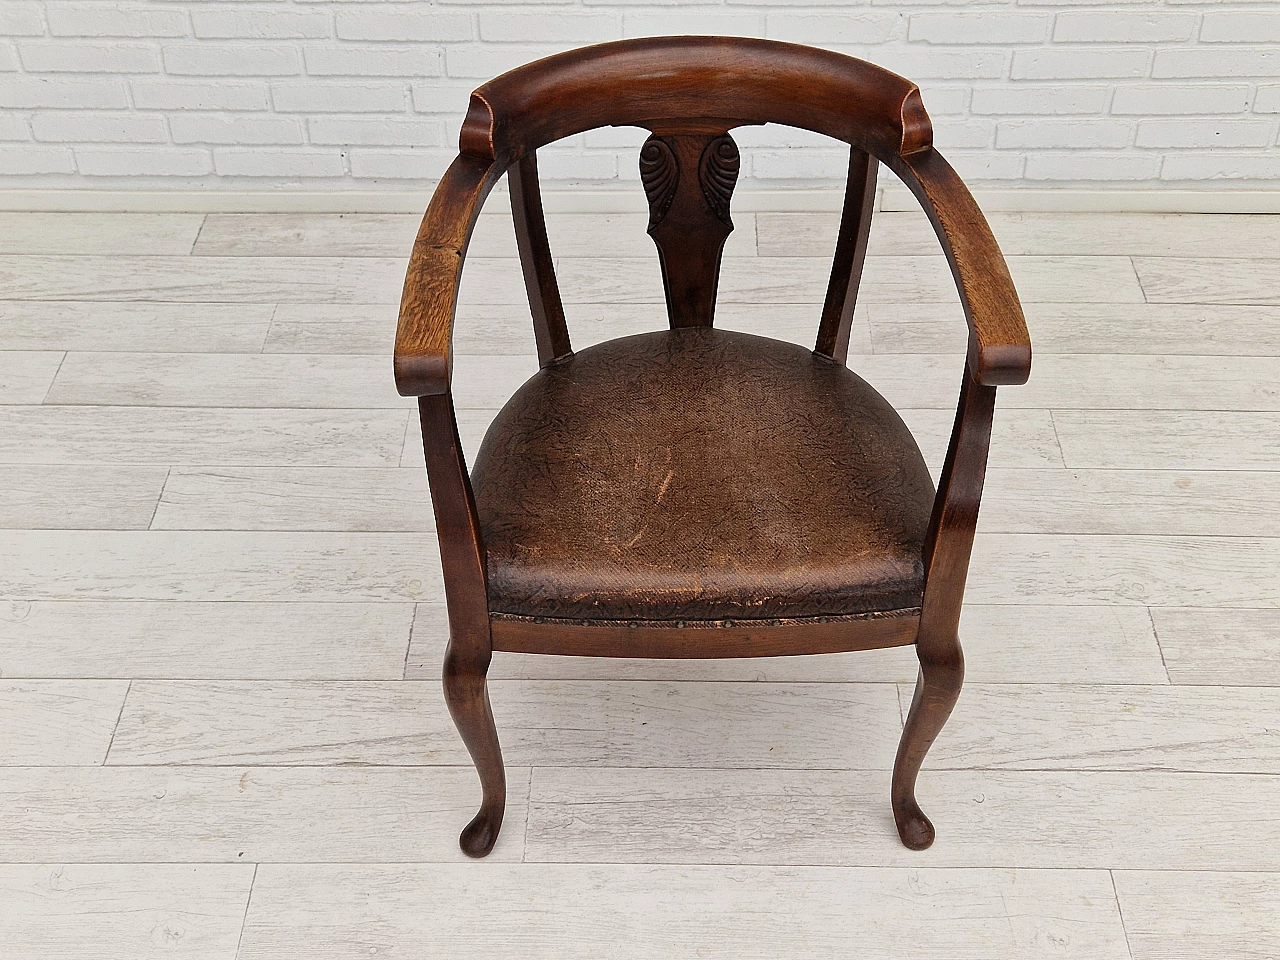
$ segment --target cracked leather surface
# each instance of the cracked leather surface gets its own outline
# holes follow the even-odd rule
[[[745,334],[699,327],[630,336],[592,347],[537,373],[517,391],[490,427],[474,464],[472,481],[486,549],[490,609],[498,613],[574,619],[704,620],[838,616],[918,607],[923,587],[922,550],[935,489],[911,433],[886,400],[848,369],[799,346]]]

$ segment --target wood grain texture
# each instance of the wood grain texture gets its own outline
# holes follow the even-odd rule
[[[1053,412],[1053,421],[1066,466],[1082,468],[1118,469],[1275,471],[1280,468],[1280,432],[1275,431],[1275,413],[1218,410],[1196,411],[1062,411]]]
[[[346,766],[285,768],[228,766],[224,767],[186,767],[14,768],[0,779],[0,803],[9,814],[0,844],[0,858],[21,860],[35,850],[50,861],[158,863],[353,862],[450,862],[464,859],[457,846],[455,825],[474,805],[475,775],[467,767],[408,767]],[[524,823],[530,771],[512,768],[509,817],[513,823]],[[524,833],[517,829],[505,834],[491,856],[495,860],[521,860]]]
[[[266,353],[287,353],[389,355],[396,323],[395,308],[382,304],[282,304],[277,307],[264,348]],[[536,355],[535,339],[524,309],[515,305],[460,303],[455,316],[454,343],[458,359],[471,355]],[[572,304],[569,310],[570,335],[580,348],[618,337],[665,328],[665,313],[657,304]],[[717,327],[810,344],[818,325],[817,309],[810,305],[728,304],[717,311]],[[871,353],[867,324],[862,318],[855,320],[851,345],[852,353]]]
[[[292,465],[390,467],[399,465],[409,416],[405,409],[363,410],[213,409],[49,406],[0,408],[0,462],[12,464],[69,463]]]
[[[1227,215],[1115,213],[1011,213],[993,214],[992,227],[1004,250],[1012,254],[1047,254],[1071,256],[1109,255],[1171,257],[1181,256],[1242,257],[1264,259],[1280,256],[1280,247],[1270,218],[1251,215]]]
[[[95,765],[103,763],[124,702],[129,684],[123,680],[2,680],[0,684],[0,765]]]
[[[297,355],[116,353],[108,354],[69,352],[46,400],[46,404],[121,406],[285,408],[411,408],[397,393],[387,377],[387,361],[382,357]]]
[[[293,533],[284,535],[262,532],[151,531],[147,532],[11,531],[0,540],[0,595],[49,600],[187,600],[208,601],[303,600],[341,602],[425,600],[441,598],[439,567],[430,534]]]
[[[981,533],[978,537],[968,589],[969,601],[1091,605],[1111,603],[1160,606],[1255,607],[1273,604],[1277,594],[1273,568],[1280,560],[1280,539],[1251,537],[1189,537]]]
[[[45,601],[11,600],[0,603],[0,676],[29,678],[322,679],[397,679],[401,676],[413,617],[412,603],[280,603],[180,601]]]
[[[1160,770],[1189,772],[1280,773],[1280,689],[1254,687],[1073,685],[1035,686],[968,684],[955,715],[930,757],[934,768],[1117,770]],[[899,687],[904,704],[910,693],[909,685]]]
[[[491,697],[506,756],[512,765],[633,765],[763,767],[823,766],[862,769],[887,768],[901,727],[895,689],[891,684],[806,684],[511,681],[492,682]],[[468,763],[466,751],[453,730],[436,682],[346,683],[189,682],[135,681],[112,748],[111,764],[246,764],[301,765],[344,763],[454,765]]]
[[[223,467],[219,468],[173,468],[151,523],[151,529],[188,529],[413,532],[435,529],[426,479],[421,469]]]
[[[262,353],[336,354],[390,356],[398,317],[398,305],[386,303],[318,304],[279,304],[274,307],[269,329],[262,345]]]
[[[1126,257],[1084,256],[1065,257],[1009,256],[1007,260],[1010,272],[1023,302],[1140,303],[1144,302],[1143,291],[1130,259]]]
[[[718,299],[720,303],[799,303],[815,305],[814,326],[816,331],[818,308],[825,296],[831,267],[829,258],[726,258],[721,269]],[[653,259],[561,257],[557,263],[565,304],[590,303],[628,304],[663,303],[663,293],[658,265]],[[954,284],[941,257],[928,259],[887,257],[868,260],[859,294],[860,301],[868,303],[897,302],[903,300],[945,302],[954,297]]]
[[[979,528],[988,532],[1059,533],[1141,535],[1156,529],[1163,536],[1280,536],[1280,519],[1274,506],[1280,501],[1280,473],[1237,471],[1057,470],[1023,470],[995,468],[988,473]]]
[[[1080,607],[988,606],[969,604],[963,610],[960,631],[968,655],[967,677],[977,683],[1163,683],[1167,680],[1147,610],[1139,607]],[[845,654],[703,661],[568,657],[496,653],[489,676],[502,679],[701,680],[828,682],[911,682],[919,666],[911,648],[893,648]],[[418,604],[406,669],[406,679],[431,679],[438,675],[447,629],[443,611],[439,604]]]
[[[0,300],[0,328],[4,329],[4,348],[22,350],[68,350],[162,352],[258,353],[265,339],[273,310],[272,304],[176,303],[136,301],[115,302]]]
[[[1280,687],[1280,608],[1230,610],[1162,607],[1152,609],[1151,614],[1170,677],[1174,683]]]
[[[1148,301],[1154,303],[1204,303],[1280,305],[1280,264],[1273,260],[1210,258],[1156,258],[1134,257],[1133,261]]]
[[[1010,406],[1069,408],[1089,407],[1134,410],[1197,410],[1274,411],[1280,408],[1280,357],[1201,357],[1185,356],[1129,357],[1098,355],[1094,356],[1053,356],[1037,367],[1037,380],[1024,391],[1006,392]]]
[[[212,213],[205,216],[199,235],[190,251],[193,256],[232,257],[376,257],[399,258],[411,247],[421,218],[412,214],[388,214],[246,213],[228,214]]]
[[[462,408],[455,410],[455,414],[464,454],[468,463],[472,463],[487,430],[498,411],[494,409],[474,409]],[[420,470],[424,462],[423,441],[421,431],[414,426],[409,429],[405,437],[400,463],[402,467]]]
[[[1107,213],[990,212],[986,217],[1004,255],[1198,257],[1274,258],[1280,255],[1273,222],[1270,217],[1246,215]],[[808,213],[758,213],[759,248],[762,256],[829,256],[834,246],[837,218],[834,212]],[[872,231],[871,256],[890,254],[937,254],[938,241],[920,210],[878,212]]]
[[[58,352],[0,351],[0,404],[39,404],[47,393],[65,355]]]
[[[1027,322],[1039,358],[1054,354],[1181,355],[1272,357],[1280,355],[1280,308],[1233,305],[1167,304],[1101,304],[1028,302],[1024,304]],[[866,314],[875,353],[964,353],[967,333],[954,304],[868,304]]]
[[[1280,408],[1280,358],[1258,357],[1129,356],[1099,355],[1051,355],[1036,359],[1036,376],[1019,390],[1001,392],[999,403],[1004,408],[1141,410],[1199,410],[1274,411]],[[892,402],[902,406],[924,406],[953,400],[950,382],[959,375],[957,357],[934,355],[877,356],[860,358],[852,365]]]
[[[268,257],[284,256],[401,257],[414,241],[422,217],[409,214],[208,214],[192,255]],[[592,257],[605,250],[616,256],[650,257],[653,245],[645,235],[645,215],[636,213],[587,214],[551,213],[546,217],[552,252],[557,255]],[[518,257],[510,214],[496,204],[479,216],[469,249],[475,257]],[[735,215],[736,231],[725,248],[726,256],[755,256],[755,214]],[[170,249],[138,252],[170,253]],[[49,248],[48,253],[67,252]]]
[[[105,255],[120,256],[153,255],[184,256],[190,253],[206,217],[198,213],[43,213],[4,212],[0,214],[0,254],[41,255]]]
[[[397,296],[404,265],[403,258],[340,258],[148,257],[118,257],[22,256],[0,255],[0,287],[9,299],[38,300],[211,302],[226,303],[327,302],[393,302]]]
[[[1273,872],[1175,872],[1136,870],[1115,872],[1114,880],[1125,923],[1126,935],[1134,960],[1188,960],[1208,956],[1229,960],[1267,960],[1275,955],[1275,944],[1280,941],[1280,914],[1275,909],[1280,876]]]
[[[826,210],[814,212],[762,212],[757,214],[757,247],[760,257],[833,257],[841,220],[841,211]],[[877,211],[872,221],[868,243],[867,256],[942,256],[942,251],[933,228],[923,211],[917,207],[908,212]],[[994,224],[996,215],[992,214],[987,217]]]
[[[1051,414],[1046,410],[1007,410],[997,406],[993,422],[990,458],[993,463],[1012,468],[1062,467],[1063,461]],[[909,408],[898,411],[911,430],[935,476],[944,458],[953,420],[953,411],[941,408],[925,409]]]
[[[1105,871],[929,870],[906,869],[625,866],[495,864],[481,872],[469,865],[417,867],[263,865],[259,871],[241,945],[240,960],[333,960],[399,953],[415,956],[491,956],[494,944],[530,960],[599,957],[602,942],[616,958],[820,958],[851,954],[870,959],[899,957],[906,942],[916,958],[1035,956],[1119,960],[1128,956],[1110,878]]]
[[[140,960],[187,958],[194,960],[235,960],[244,917],[254,879],[254,867],[249,864],[188,865],[184,864],[58,864],[0,864],[0,938],[4,939],[6,957],[21,960],[78,960],[85,957],[128,957]]]
[[[883,159],[915,196],[934,227],[956,283],[970,333],[967,365],[975,385],[1022,384],[1028,379],[1031,362],[1031,347],[1020,304],[1009,268],[982,213],[966,186],[945,159],[934,150]],[[982,443],[984,455],[989,427],[988,415]],[[961,418],[958,414],[956,434],[960,435]],[[1034,292],[1024,290],[1021,296],[1034,296]],[[962,410],[966,394],[962,392]]]
[[[151,522],[168,470],[162,466],[22,464],[2,464],[0,468],[0,490],[5,491],[0,503],[0,528],[49,529],[146,529]]]
[[[566,905],[529,920],[505,907],[475,906],[483,891],[451,866],[292,866],[304,887],[253,906],[278,907],[257,956],[432,955],[449,917],[472,910],[458,953],[595,954],[629,922],[645,957],[704,944],[732,955],[1108,956],[1060,924],[1080,871],[1114,869],[1134,958],[1269,955],[1275,865],[1274,357],[1280,356],[1280,306],[1268,299],[1275,217],[992,215],[990,220],[1026,302],[1038,373],[1023,391],[1002,392],[963,636],[971,683],[919,782],[921,801],[940,829],[930,852],[908,854],[895,839],[886,797],[889,752],[859,740],[869,728],[876,744],[892,737],[901,704],[881,705],[879,691],[900,682],[905,696],[915,664],[908,649],[816,658],[671,663],[497,655],[491,684],[505,747],[522,763],[539,763],[530,853],[545,860],[599,861],[598,866],[499,866],[526,871],[499,891],[615,905],[604,931]],[[1,742],[24,761],[0,778],[0,860],[457,860],[450,837],[476,799],[474,775],[435,692],[445,633],[440,603],[344,591],[379,589],[402,554],[330,541],[322,560],[279,526],[416,530],[421,544],[402,557],[416,575],[434,569],[419,436],[404,410],[13,407],[0,410],[0,523],[80,528],[44,567],[43,586],[69,590],[157,583],[169,600],[41,600],[21,585],[0,604],[0,676],[24,698],[10,698]],[[139,239],[113,215],[29,220],[18,252],[63,257],[36,294],[84,277],[89,295],[185,298],[166,300],[0,300],[0,349],[59,354],[64,350],[113,370],[114,358],[89,354],[329,354],[326,371],[359,379],[342,354],[388,363],[399,277],[386,289],[368,284],[407,250],[395,218],[264,217],[239,236],[260,257],[187,257]],[[922,214],[877,213],[868,252],[927,281],[913,288],[888,277],[899,301],[860,303],[851,364],[892,391],[936,471],[967,326]],[[28,898],[29,878],[0,895],[5,948],[16,956],[235,955],[206,948],[200,884],[148,879],[162,864],[109,867],[91,883]],[[521,372],[493,376],[493,356],[534,367],[510,218],[496,204],[475,231],[454,338],[464,448],[471,452]],[[577,346],[664,325],[660,281],[641,214],[547,216],[552,250],[576,271],[627,267],[612,283],[653,293],[652,303],[589,302],[596,294],[565,289]],[[721,302],[716,325],[812,344],[838,219],[770,241],[770,218],[736,215],[725,264],[753,252],[758,219],[765,265],[793,257],[778,289],[802,303]],[[153,715],[177,718],[173,741],[138,725],[137,748],[176,758],[240,751],[266,766],[100,766],[128,677],[181,692]],[[237,402],[236,390],[321,405],[356,388],[308,378],[305,386],[255,385],[256,358],[228,367],[218,357],[134,385],[187,403]],[[139,527],[171,465],[191,525],[261,527],[257,543],[156,549],[146,559],[109,528]],[[1035,876],[1052,887],[1032,907],[1007,909],[1041,940],[1003,939],[1001,891],[990,877]],[[863,898],[844,876],[963,876],[962,892],[898,897],[880,878]],[[492,856],[517,860],[522,850],[526,765],[512,767],[507,830]],[[750,861],[764,918],[743,930],[727,864]],[[827,914],[799,882],[772,883],[807,864],[835,864]],[[1151,297],[1233,302],[1134,303],[1120,258],[1183,258],[1140,266]],[[430,693],[400,703],[343,689],[392,686],[404,666]],[[281,302],[293,260],[314,260],[300,299],[329,286],[331,302]],[[690,880],[660,925],[646,906],[672,875]],[[949,937],[965,910],[990,907],[991,929]],[[802,685],[805,694],[768,691],[764,707],[727,687]],[[287,694],[253,697],[205,690],[220,680]],[[421,746],[436,737],[458,766],[423,764]],[[311,757],[409,766],[272,766]],[[318,278],[317,264],[357,259],[356,273]],[[224,601],[263,585],[287,602]],[[227,918],[238,937],[249,876]],[[838,691],[844,719],[831,724],[824,692]],[[594,887],[574,887],[571,872],[598,869]],[[863,363],[859,354],[943,354]],[[855,712],[849,685],[878,699]],[[1002,769],[946,769],[953,739],[957,763]],[[34,557],[40,534],[15,534]]]
[[[886,801],[888,771],[603,769],[540,768],[534,771],[525,852],[526,862],[692,863],[970,868],[1013,867],[1051,870],[1129,868],[1172,870],[1272,869],[1280,832],[1269,812],[1280,795],[1280,777],[1266,776],[1058,771],[930,770],[927,765],[918,792],[940,828],[937,842],[926,852],[908,851],[899,843]],[[1152,816],[1152,797],[1160,797],[1160,816]]]
[[[449,166],[434,193],[413,246],[403,284],[394,351],[395,383],[403,396],[439,395],[448,392],[452,368],[452,330],[469,239],[486,196],[503,173],[505,165],[460,155]],[[474,265],[467,277],[474,277],[478,268]],[[486,284],[483,289],[499,289],[496,284]]]
[[[346,764],[411,765],[466,765],[468,756],[451,727],[437,684],[393,682],[179,681],[138,680],[133,683],[134,700],[121,717],[109,762],[115,765],[154,765],[161,764],[310,766]]]

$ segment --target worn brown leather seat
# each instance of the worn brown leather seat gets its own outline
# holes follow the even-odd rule
[[[703,621],[834,617],[919,608],[923,586],[923,548],[935,490],[913,436],[887,401],[845,366],[793,344],[707,326],[642,334],[588,348],[539,371],[513,396],[489,429],[471,473],[486,552],[490,610],[498,614],[577,620]]]

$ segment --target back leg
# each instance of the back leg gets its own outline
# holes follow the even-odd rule
[[[896,825],[903,844],[912,850],[924,850],[933,843],[935,832],[930,821],[921,810],[915,798],[916,779],[924,758],[953,710],[961,689],[964,671],[963,655],[957,638],[949,649],[934,657],[922,658],[914,695],[901,738],[893,772],[892,789],[892,804]]]
[[[472,857],[484,857],[490,853],[498,836],[505,811],[506,791],[505,772],[487,689],[487,662],[481,664],[473,659],[459,656],[451,640],[444,661],[443,682],[445,697],[450,713],[476,767],[482,785],[482,802],[479,812],[461,833],[459,843],[463,852]]]

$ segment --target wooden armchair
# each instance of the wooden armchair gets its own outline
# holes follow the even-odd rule
[[[837,652],[915,644],[921,669],[893,771],[892,806],[902,843],[915,850],[930,846],[935,831],[914,800],[916,773],[958,698],[964,670],[957,625],[984,477],[996,386],[1026,382],[1032,350],[1017,296],[999,248],[970,193],[931,143],[931,124],[913,83],[870,64],[827,51],[762,40],[678,36],[609,43],[553,56],[503,75],[475,90],[461,133],[460,152],[443,177],[422,224],[409,262],[395,347],[395,378],[401,394],[418,397],[426,463],[436,519],[451,630],[443,671],[446,702],[479,772],[484,801],[459,840],[467,855],[485,856],[499,833],[505,805],[505,774],[485,681],[492,651],[660,658],[756,657]],[[850,144],[849,178],[832,271],[814,350],[712,327],[722,246],[732,227],[729,208],[740,160],[730,129],[767,121],[813,130]],[[954,428],[937,492],[912,436],[887,401],[844,365],[872,213],[878,161],[893,170],[919,198],[950,261],[971,335]],[[602,125],[636,125],[651,131],[638,159],[665,286],[670,328],[571,351],[541,207],[535,150],[545,144]],[[541,369],[518,390],[490,427],[470,475],[459,442],[451,393],[452,329],[462,263],[482,202],[506,172]]]

